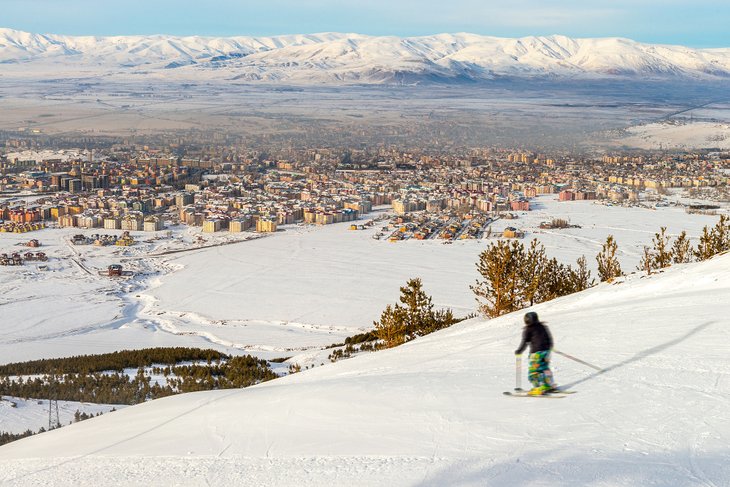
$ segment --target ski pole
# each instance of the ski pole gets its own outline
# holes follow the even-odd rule
[[[521,385],[521,355],[517,354],[519,355],[516,355],[516,384],[515,391],[520,391],[522,390]]]
[[[571,360],[589,367],[602,372],[603,370],[601,368],[586,362],[570,355],[557,350],[553,349],[553,352]]]

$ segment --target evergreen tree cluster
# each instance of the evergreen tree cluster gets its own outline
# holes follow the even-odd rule
[[[554,258],[548,258],[542,245],[535,238],[527,248],[517,240],[495,242],[480,254],[477,269],[484,280],[478,280],[471,288],[476,296],[481,313],[489,317],[495,317],[591,287],[593,282],[584,257],[578,259],[576,267],[561,264]],[[718,254],[730,251],[730,217],[723,215],[713,228],[705,227],[696,248],[692,247],[690,239],[685,231],[673,239],[667,235],[665,226],[655,234],[650,247],[646,245],[638,269],[648,273],[668,267],[672,264],[706,260]],[[599,281],[609,282],[623,274],[617,255],[618,245],[613,236],[609,235],[596,257]]]
[[[186,361],[204,361],[208,363],[228,358],[228,356],[215,350],[180,347],[159,347],[137,350],[124,350],[111,353],[92,355],[84,355],[61,358],[36,360],[19,363],[13,363],[0,366],[0,376],[64,373],[89,373],[107,371],[122,371],[129,368],[148,367],[154,364],[174,365]]]
[[[0,380],[0,394],[24,398],[43,399],[51,398],[60,400],[115,404],[134,404],[179,393],[207,390],[245,387],[276,378],[276,374],[269,368],[267,362],[248,355],[228,358],[219,352],[190,349],[176,349],[167,354],[164,349],[154,349],[154,352],[136,354],[139,366],[136,375],[131,377],[123,372],[109,370],[108,354],[97,356],[84,356],[86,362],[80,366],[79,357],[73,357],[67,362],[62,359],[54,359],[52,367],[55,372],[43,374],[40,370],[50,366],[42,360],[6,366],[17,375],[31,375],[26,378],[21,377],[13,378],[6,376]],[[171,357],[184,357],[181,361],[189,361],[193,355],[199,360],[204,359],[206,363],[187,365],[176,365]],[[155,366],[149,369],[150,357],[153,364],[160,356],[173,365]],[[166,384],[162,385],[152,380],[151,374],[164,375]],[[130,361],[125,361],[124,365],[130,365]],[[28,372],[18,374],[19,370]]]
[[[400,288],[401,295],[399,299],[400,304],[388,305],[381,315],[380,320],[374,323],[375,328],[374,332],[379,341],[379,347],[390,348],[449,326],[459,321],[453,315],[452,310],[435,310],[431,298],[423,290],[421,278],[413,278],[408,281],[406,285]]]
[[[673,240],[666,234],[666,227],[661,227],[659,232],[654,235],[651,247],[645,246],[641,261],[637,269],[650,274],[654,271],[662,269],[677,263],[686,263],[694,261],[703,261],[721,253],[730,251],[730,220],[728,216],[722,215],[716,225],[712,228],[704,227],[696,248],[692,247],[690,240],[685,230]]]
[[[372,332],[367,333],[371,334],[375,337],[371,340],[355,342],[346,342],[344,348],[338,348],[334,350],[328,355],[328,359],[332,362],[335,362],[340,359],[349,358],[353,355],[359,352],[371,351],[375,351],[382,347],[377,343],[378,337]]]
[[[480,254],[477,269],[483,279],[477,280],[476,284],[470,287],[476,296],[480,311],[488,317],[495,317],[562,296],[586,289],[594,284],[584,256],[578,259],[575,267],[559,263],[556,258],[548,258],[543,245],[535,238],[527,248],[518,240],[495,242]]]

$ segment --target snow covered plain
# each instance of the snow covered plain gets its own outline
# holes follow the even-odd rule
[[[183,269],[165,277],[148,293],[153,297],[152,314],[171,321],[170,326],[176,326],[176,314],[193,313],[199,319],[223,321],[230,325],[243,318],[250,320],[313,324],[355,330],[369,327],[386,305],[397,300],[399,287],[412,277],[421,277],[426,291],[433,296],[436,305],[453,308],[459,316],[475,311],[475,303],[468,286],[478,278],[475,263],[488,241],[458,241],[445,246],[440,240],[391,242],[371,238],[382,225],[363,231],[349,231],[347,225],[332,225],[325,227],[291,227],[270,238],[231,247],[222,247],[180,256],[173,261]],[[697,237],[705,225],[715,225],[718,217],[686,214],[682,208],[668,207],[655,209],[612,207],[586,202],[557,202],[555,194],[534,200],[535,211],[520,213],[518,220],[499,220],[492,225],[496,234],[508,226],[515,226],[527,232],[526,243],[534,237],[543,242],[549,254],[569,264],[585,254],[591,267],[595,267],[595,256],[608,235],[613,234],[618,242],[625,271],[631,271],[637,266],[644,245],[650,245],[651,239],[660,226],[667,226],[669,234],[677,234],[684,230]],[[539,230],[539,223],[553,218],[564,218],[583,228],[559,230]],[[195,287],[189,286],[190,282],[201,283]]]
[[[58,482],[71,485],[355,485],[632,486],[718,486],[730,483],[730,359],[724,346],[730,338],[730,254],[701,263],[678,265],[650,277],[637,274],[532,308],[551,324],[557,348],[602,368],[600,372],[556,355],[552,363],[558,382],[578,393],[562,399],[507,398],[501,393],[514,387],[514,349],[520,336],[522,311],[489,321],[474,319],[391,350],[364,355],[245,389],[188,394],[154,401],[0,447],[0,482],[11,485],[45,485]]]
[[[399,289],[409,278],[420,277],[437,306],[453,308],[459,316],[474,312],[476,304],[468,286],[478,278],[475,264],[487,241],[459,241],[447,246],[438,241],[392,243],[371,238],[378,229],[351,232],[346,224],[323,227],[291,226],[268,237],[227,245],[162,255],[167,250],[189,248],[199,232],[193,229],[172,228],[173,239],[153,240],[150,234],[136,234],[140,243],[130,248],[83,246],[72,246],[67,239],[75,233],[112,233],[99,230],[51,229],[21,235],[0,233],[0,251],[26,251],[15,244],[37,237],[50,258],[45,272],[32,262],[20,267],[0,267],[0,307],[5,323],[0,333],[0,361],[9,362],[158,346],[182,346],[211,347],[233,354],[251,353],[262,358],[290,357],[302,364],[320,364],[319,349],[372,326],[386,305],[397,300]],[[518,220],[498,220],[493,226],[495,232],[511,224],[528,232],[526,241],[535,236],[543,242],[549,254],[569,263],[586,254],[590,266],[608,233],[616,236],[624,269],[631,272],[638,263],[642,249],[663,224],[672,235],[684,230],[697,237],[704,225],[714,225],[718,217],[686,214],[682,209],[670,207],[657,209],[608,207],[586,202],[558,203],[553,195],[535,199],[535,211],[522,214]],[[120,263],[137,274],[132,278],[116,280],[97,274],[110,263]],[[563,217],[583,228],[550,231],[537,229],[540,221]],[[224,233],[206,237],[206,245],[245,238]]]
[[[653,123],[631,127],[625,131],[625,137],[616,140],[617,144],[647,149],[678,149],[711,148],[726,149],[730,148],[730,124],[714,122],[701,121],[695,122]]]
[[[34,432],[42,428],[48,428],[49,410],[48,400],[25,399],[6,396],[0,396],[0,432],[5,432],[19,434],[29,429]],[[99,413],[105,414],[115,409],[120,409],[128,406],[122,405],[107,405],[69,401],[58,401],[58,419],[62,425],[67,425],[72,422],[77,411],[88,414],[95,415]],[[51,408],[52,421],[55,425],[56,417],[55,401]]]
[[[125,348],[138,348],[160,346],[205,346],[208,342],[198,337],[174,336],[158,330],[154,324],[139,317],[140,304],[133,299],[138,291],[147,287],[148,281],[169,270],[164,262],[140,257],[169,248],[189,246],[176,240],[152,240],[153,235],[140,232],[132,232],[140,243],[131,247],[99,247],[91,245],[74,246],[69,242],[73,234],[121,234],[121,231],[97,229],[91,230],[50,228],[44,230],[22,234],[0,233],[0,251],[8,253],[35,250],[45,252],[49,258],[48,262],[29,262],[19,267],[0,267],[0,309],[3,319],[3,325],[0,331],[0,360],[4,363],[36,359],[109,352]],[[114,263],[121,263],[136,274],[133,278],[114,279],[98,274]],[[41,242],[41,248],[33,249],[20,245],[33,238]],[[186,232],[180,232],[180,239],[190,239]]]

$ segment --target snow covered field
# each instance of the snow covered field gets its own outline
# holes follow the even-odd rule
[[[335,328],[348,327],[353,331],[369,327],[388,303],[393,303],[408,278],[421,277],[426,291],[432,295],[437,306],[452,307],[459,316],[475,311],[475,301],[468,287],[478,278],[475,265],[479,254],[487,246],[487,241],[458,241],[446,246],[440,240],[392,242],[374,240],[372,236],[380,229],[379,225],[365,231],[352,231],[344,224],[324,227],[293,227],[270,238],[232,247],[223,247],[181,256],[173,261],[184,268],[166,277],[149,293],[155,298],[152,315],[171,320],[171,326],[176,327],[177,314],[194,313],[197,320],[235,322],[242,319],[259,321],[301,323]],[[583,254],[595,269],[595,256],[608,235],[613,234],[618,242],[625,272],[633,271],[640,259],[641,252],[661,226],[667,226],[669,234],[677,234],[684,230],[697,237],[705,225],[714,225],[718,217],[686,214],[683,209],[671,207],[658,209],[609,207],[588,202],[558,202],[553,195],[535,199],[535,211],[520,214],[518,220],[498,220],[493,226],[494,232],[500,232],[507,226],[514,226],[527,232],[525,243],[535,237],[543,242],[549,254],[570,264]],[[560,217],[583,228],[559,230],[539,230],[540,222]],[[185,285],[193,280],[202,284],[193,288]]]
[[[458,316],[474,312],[476,305],[468,286],[478,278],[475,264],[487,241],[459,241],[447,246],[435,240],[392,243],[371,238],[379,230],[350,231],[346,224],[319,227],[292,226],[265,238],[165,255],[165,251],[190,248],[199,230],[174,228],[171,239],[152,240],[152,234],[136,233],[139,243],[129,248],[70,245],[69,237],[76,233],[103,233],[74,229],[50,229],[21,235],[0,233],[0,250],[25,252],[28,248],[15,245],[37,237],[50,259],[44,272],[36,262],[17,267],[0,267],[0,307],[5,323],[0,333],[0,362],[9,362],[157,346],[181,346],[212,347],[227,353],[250,353],[263,358],[288,357],[311,353],[371,326],[387,304],[397,301],[399,289],[409,278],[420,277],[436,305],[453,308]],[[704,226],[715,224],[717,217],[687,214],[677,207],[656,209],[608,207],[586,202],[558,203],[552,195],[535,200],[536,210],[522,215],[518,220],[498,220],[493,226],[496,232],[510,224],[528,232],[526,241],[537,236],[545,245],[549,254],[571,263],[584,254],[592,267],[601,243],[609,233],[617,237],[625,272],[635,269],[642,249],[662,224],[674,235],[684,229],[696,237]],[[540,221],[562,216],[583,228],[560,230],[538,230]],[[121,263],[136,276],[115,280],[97,274],[111,263]],[[224,233],[205,236],[208,245],[254,236],[235,236]]]
[[[711,148],[726,149],[730,148],[730,123],[709,122],[677,123],[668,123],[664,122],[635,126],[626,130],[626,136],[615,140],[617,144],[633,147],[655,150],[660,149],[690,149]]]
[[[38,431],[42,427],[48,429],[49,407],[48,400],[25,399],[6,396],[1,396],[0,401],[0,432],[15,433],[22,433],[29,429],[34,432]],[[67,401],[58,401],[58,418],[64,427],[74,420],[74,416],[77,411],[88,414],[95,415],[99,413],[105,414],[114,409],[120,409],[128,406],[122,405],[107,405]],[[51,408],[52,421],[55,425],[56,417],[56,406],[54,401]]]
[[[191,244],[168,240],[152,241],[153,233],[132,232],[140,243],[131,247],[82,245],[77,247],[70,243],[71,236],[77,234],[91,235],[96,233],[121,235],[121,231],[105,230],[49,229],[22,234],[0,233],[0,251],[8,253],[16,252],[41,251],[49,256],[48,262],[27,262],[21,267],[0,267],[0,311],[3,317],[3,326],[0,332],[0,360],[4,363],[35,359],[108,352],[126,348],[138,348],[160,346],[206,346],[208,342],[198,337],[175,336],[159,331],[155,325],[138,316],[141,305],[133,299],[138,291],[147,287],[147,282],[159,275],[170,270],[164,262],[143,257],[168,248],[181,248]],[[114,279],[98,274],[110,264],[121,263],[136,274],[130,278]],[[41,248],[31,249],[22,245],[30,239],[39,239]],[[181,232],[180,239],[189,239],[189,235]]]
[[[718,486],[730,483],[730,362],[725,345],[730,338],[730,254],[701,263],[675,266],[650,278],[639,274],[534,307],[550,325],[558,348],[603,369],[599,372],[557,355],[552,360],[557,382],[578,392],[563,399],[506,398],[501,392],[514,387],[514,351],[520,336],[521,312],[488,321],[474,319],[391,350],[364,355],[245,389],[186,394],[151,402],[0,447],[0,482],[12,485],[43,485],[59,481],[75,485],[314,485],[637,486]]]

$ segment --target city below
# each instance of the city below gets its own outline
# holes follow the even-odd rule
[[[28,145],[28,140],[7,140],[6,155],[0,156],[3,232],[26,232],[45,226],[154,232],[179,224],[201,227],[203,233],[253,231],[267,233],[285,225],[354,222],[378,208],[390,208],[402,226],[387,237],[392,241],[407,238],[479,238],[487,231],[488,223],[498,216],[511,218],[513,213],[529,211],[531,198],[552,193],[561,201],[594,200],[633,206],[647,200],[660,203],[668,193],[681,189],[689,196],[708,201],[727,201],[730,176],[730,153],[717,151],[616,153],[591,156],[555,155],[513,150],[474,149],[443,157],[391,149],[373,152],[350,150],[317,149],[256,152],[234,147],[217,147],[176,157],[170,149],[118,144],[106,149],[54,151]]]

